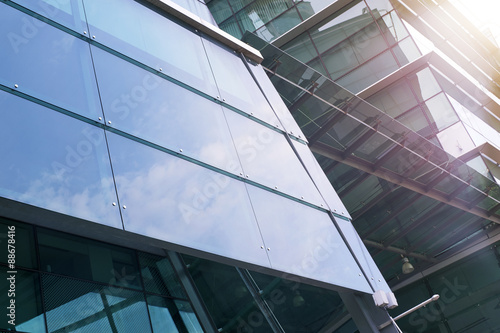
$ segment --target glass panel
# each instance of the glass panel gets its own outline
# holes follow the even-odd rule
[[[203,329],[202,329],[192,308],[190,303],[186,301],[176,300],[175,299],[175,303],[179,311],[180,316],[189,333],[193,332],[194,333],[203,333]]]
[[[164,73],[208,94],[215,97],[217,93],[216,87],[200,37],[193,32],[173,22],[156,12],[134,1],[109,0],[105,1],[95,0],[84,0],[89,27],[96,40],[149,66],[156,69],[162,69]],[[129,19],[134,16],[134,20]]]
[[[59,0],[42,0],[38,1],[26,0],[15,0],[13,1],[43,16],[61,24],[81,34],[85,31],[87,31],[87,27],[83,7],[81,1]],[[31,19],[26,21],[25,20],[27,30],[24,31],[29,31],[29,28],[36,28],[29,22],[36,19]]]
[[[221,96],[226,103],[258,118],[274,126],[279,124],[277,119],[269,104],[262,93],[257,84],[241,59],[236,53],[205,39],[203,40],[209,59]]]
[[[30,225],[13,221],[12,220],[0,217],[0,247],[5,250],[13,248],[15,251],[14,258],[9,258],[7,252],[3,255],[0,256],[0,262],[7,264],[12,264],[16,267],[36,268],[37,266],[33,229]]]
[[[347,210],[334,189],[315,158],[307,145],[297,142],[292,140],[293,146],[298,153],[302,161],[305,165],[313,180],[328,205],[330,210],[347,217],[350,218],[349,214]]]
[[[203,1],[204,0],[173,0],[173,2],[177,4],[192,13],[197,15],[198,16],[202,19],[214,25],[217,25],[209,10]]]
[[[245,285],[238,272],[234,267],[198,258],[187,256],[183,256],[184,260],[189,268],[189,272],[216,326],[220,332],[248,332],[271,333],[273,332],[264,316],[255,303],[254,299]]]
[[[458,117],[444,93],[442,93],[426,101],[425,104],[433,118],[433,119],[439,131],[459,121]]]
[[[203,331],[197,319],[188,302],[178,301],[179,300],[174,301],[170,299],[157,296],[147,296],[148,307],[154,332],[198,332],[202,333]]]
[[[217,23],[220,23],[232,15],[231,7],[229,5],[228,0],[212,0],[207,3],[207,5],[210,10],[210,11]]]
[[[262,239],[243,183],[202,167],[111,133],[108,137],[115,178],[121,203],[126,207],[122,212],[126,230],[181,245],[216,254],[265,266],[270,266],[265,252],[261,249]]]
[[[381,14],[382,15],[387,12],[392,10],[393,8],[389,0],[365,0],[372,11],[372,12],[376,12]]]
[[[320,54],[332,48],[332,46],[337,47],[339,43],[369,24],[373,22],[373,19],[369,13],[367,13],[360,15],[366,7],[365,3],[362,1],[352,1],[349,5],[343,8],[343,12],[332,20],[316,28],[310,30],[313,41],[316,45]]]
[[[424,137],[428,137],[434,133],[433,129],[424,115],[423,111],[419,106],[413,109],[396,118],[400,122],[407,127],[416,132]]]
[[[294,281],[282,279],[255,272],[251,272],[252,277],[261,291],[261,296],[270,308],[282,327],[284,332],[324,332],[329,327],[333,327],[339,324],[343,317],[347,315],[347,311],[338,293],[334,291],[312,286]],[[331,332],[339,333],[337,330]]]
[[[11,332],[11,330],[18,332],[46,332],[43,311],[42,307],[38,274],[21,270],[17,270],[15,274],[8,273],[8,268],[0,266],[0,275],[5,282],[2,282],[2,296],[0,299],[0,305],[4,313],[0,318],[0,327],[3,332]],[[10,291],[12,287],[11,284],[14,280],[14,293]],[[16,257],[17,260],[22,260],[19,253]],[[15,280],[8,279],[14,275]]]
[[[304,63],[307,63],[313,59],[318,57],[318,53],[316,52],[315,47],[308,33],[303,33],[281,47],[282,50],[291,56]]]
[[[441,92],[441,88],[429,68],[425,68],[418,72],[407,77],[411,86],[419,101],[424,101],[437,94]]]
[[[386,51],[368,62],[357,68],[347,75],[335,81],[340,85],[353,93],[357,93],[362,90],[391,73],[399,67],[390,51]]]
[[[293,6],[293,0],[277,0],[272,3],[272,5],[266,1],[255,1],[236,14],[239,20],[242,24],[243,30],[253,31],[258,28],[267,23],[288,10],[289,8]],[[296,15],[296,9],[292,8],[295,12]]]
[[[18,84],[17,90],[95,120],[102,115],[97,90],[88,44],[60,30],[39,21],[2,3],[0,7],[0,54],[2,58],[10,60],[0,62],[0,83],[12,88]]]
[[[141,289],[139,275],[139,271],[136,262],[135,253],[131,250],[116,247],[60,233],[47,230],[39,230],[38,235],[38,240],[40,255],[40,264],[43,271],[89,280],[115,285],[128,288]]]
[[[219,28],[227,32],[233,36],[239,39],[243,38],[242,37],[242,33],[241,30],[236,21],[235,16],[231,17],[231,18],[220,24],[219,23]]]
[[[299,24],[302,22],[295,7],[288,10],[268,23],[264,26],[255,31],[255,33],[263,38],[268,41],[273,40]]]
[[[404,78],[389,86],[369,97],[366,101],[394,118],[398,116],[402,113],[417,105],[418,102],[411,89]]]
[[[143,139],[173,150],[228,171],[238,174],[242,171],[238,164],[238,159],[221,106],[209,100],[99,49],[93,47],[92,49],[106,120],[111,121],[111,126]],[[124,77],[121,73],[128,73]]]
[[[0,92],[1,117],[0,130],[0,156],[8,156],[9,160],[0,174],[0,195],[11,199],[118,228],[122,228],[121,218],[118,209],[111,204],[117,200],[112,177],[110,163],[103,130],[4,92]]]
[[[377,22],[380,28],[388,41],[390,46],[394,45],[394,44],[408,36],[408,33],[403,24],[398,16],[394,10],[388,14],[384,16],[379,20]]]
[[[187,297],[169,260],[164,257],[160,257],[144,253],[140,253],[139,258],[144,286],[146,291],[169,296],[187,299]]]
[[[273,268],[285,272],[285,278],[289,278],[288,274],[324,282],[369,293],[373,292],[345,244],[328,214],[252,186],[248,186],[249,193],[255,213],[267,247],[270,260]]]
[[[305,140],[305,137],[290,112],[277,92],[271,81],[270,81],[263,68],[259,65],[255,65],[249,62],[248,65],[253,75],[255,76],[256,80],[264,92],[270,103],[275,113],[278,117],[280,122],[289,133],[294,136]]]
[[[143,294],[124,289],[105,286],[73,279],[46,274],[42,274],[43,295],[49,332],[152,332],[148,317],[147,309]]]
[[[319,193],[290,145],[287,141],[284,135],[261,125],[247,118],[226,109],[226,115],[237,151],[246,177],[259,183],[317,205],[325,204]],[[301,183],[296,181],[301,178]],[[282,171],[287,169],[287,173]]]

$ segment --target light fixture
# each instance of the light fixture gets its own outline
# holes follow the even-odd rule
[[[403,264],[402,266],[402,270],[403,274],[408,274],[414,271],[414,268],[412,264],[410,263],[408,258],[401,255],[402,257]]]

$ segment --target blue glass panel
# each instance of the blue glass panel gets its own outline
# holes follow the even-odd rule
[[[322,169],[313,155],[309,147],[301,143],[291,140],[292,143],[309,172],[313,180],[332,212],[350,218],[350,215]]]
[[[180,316],[189,333],[203,332],[203,331],[192,308],[190,303],[186,301],[176,300],[175,299],[175,303],[179,311]]]
[[[274,126],[279,124],[276,116],[250,73],[241,59],[236,53],[225,48],[206,39],[203,40],[209,59],[221,96],[225,102]]]
[[[93,119],[97,119],[102,113],[99,102],[95,78],[93,71],[88,44],[74,37],[4,4],[0,4],[0,58],[9,60],[0,62],[0,83],[13,88],[17,84],[20,91]]]
[[[314,204],[318,206],[325,205],[324,201],[290,145],[287,141],[284,135],[261,125],[249,119],[229,110],[225,110],[228,122],[233,138],[245,175],[249,179],[277,190]]]
[[[87,28],[83,6],[81,1],[59,0],[42,0],[38,1],[28,0],[12,0],[15,2],[47,18],[63,25],[83,35]]]
[[[146,140],[210,164],[237,174],[241,172],[237,156],[221,106],[190,91],[114,56],[100,49],[92,47],[92,51],[106,120],[111,122],[111,126]],[[128,73],[124,77],[121,73]]]
[[[116,197],[108,154],[103,130],[7,93],[0,91],[0,114],[2,118],[0,125],[0,156],[6,158],[0,173],[0,196],[118,228],[122,226],[119,210],[111,204],[116,201]]]
[[[272,267],[278,270],[303,277],[365,292],[372,294],[372,290],[345,244],[328,214],[293,201],[252,186],[247,186],[252,203],[268,252]]]
[[[181,245],[216,254],[265,266],[270,266],[265,251],[261,249],[262,241],[245,188],[243,183],[181,159],[114,134],[109,133],[108,138],[116,183],[121,204],[127,207],[122,212],[126,230]]]
[[[306,139],[300,128],[293,117],[281,98],[264,70],[261,65],[255,65],[248,61],[248,65],[252,73],[255,77],[258,83],[262,88],[272,107],[275,113],[278,117],[284,129],[294,136],[305,140]]]
[[[90,31],[97,41],[131,57],[151,67],[159,70],[161,68],[164,73],[177,79],[214,97],[218,94],[215,83],[200,37],[193,32],[171,21],[167,18],[137,2],[133,1],[109,0],[105,1],[97,0],[85,0],[84,2]]]
[[[380,271],[362,241],[351,222],[336,218],[336,221],[344,236],[355,255],[358,261],[367,275],[367,277],[374,290],[384,290],[386,293],[391,291]]]

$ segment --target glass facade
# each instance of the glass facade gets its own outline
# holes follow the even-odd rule
[[[1,166],[0,193],[3,202],[22,204],[28,211],[54,214],[60,225],[46,217],[20,217],[21,222],[3,218],[0,242],[6,246],[12,237],[8,228],[15,226],[18,247],[16,264],[17,320],[2,319],[0,328],[26,332],[209,332],[214,326],[225,331],[314,331],[335,324],[340,332],[355,332],[356,324],[344,318],[348,312],[335,289],[354,297],[354,291],[368,296],[377,288],[389,292],[386,282],[373,283],[363,266],[373,264],[357,259],[368,252],[343,222],[350,223],[350,216],[313,157],[302,132],[272,86],[263,68],[204,31],[144,1],[107,1],[84,0],[67,2],[0,1],[0,52],[7,60],[0,65],[0,99],[2,116],[0,153],[9,161]],[[205,293],[194,266],[170,258],[178,253],[158,256],[166,248],[257,269],[259,273],[227,265],[246,302],[233,298],[238,305],[223,315],[209,305],[217,296],[201,300],[195,289]],[[100,233],[120,233],[120,239],[153,240],[157,254],[143,252],[138,244],[127,248],[77,236],[87,227]],[[281,22],[269,22],[276,33],[284,32],[297,12],[305,16],[309,10],[303,4],[291,6]],[[325,300],[333,307],[321,315],[311,308],[300,321],[286,313],[291,304],[297,314],[305,309],[305,299],[311,300],[317,308]],[[191,1],[169,7],[181,12],[187,8],[207,21],[211,19],[203,2]],[[1,270],[7,278],[13,268],[8,256],[0,261]],[[1,302],[6,309],[10,298],[1,296]],[[222,265],[196,257],[210,266]],[[197,284],[191,284],[186,268]],[[354,250],[347,242],[357,242]],[[292,278],[299,282],[289,285]]]

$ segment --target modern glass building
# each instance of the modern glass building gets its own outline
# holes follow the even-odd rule
[[[260,50],[264,57],[263,66],[307,138],[308,144],[353,218],[353,224],[397,297],[400,305],[390,313],[395,315],[436,293],[441,295],[441,300],[400,320],[400,325],[404,332],[495,332],[500,326],[496,313],[499,302],[498,285],[500,280],[498,242],[498,224],[499,194],[498,183],[500,54],[496,45],[483,35],[448,1],[367,0],[363,1],[272,1],[276,6],[270,8],[267,1],[239,1],[213,0],[206,3],[221,28]],[[402,257],[408,258],[414,269],[409,275],[402,272]],[[426,51],[415,42],[424,39],[434,44],[433,51]]]
[[[404,332],[493,332],[499,329],[498,306],[500,201],[498,159],[498,52],[445,1],[430,3],[385,0],[253,1],[83,0],[0,1],[0,92],[2,172],[0,178],[0,268],[2,274],[0,331],[47,332],[397,332],[385,307],[394,308],[393,291],[400,305],[389,313],[395,316],[438,292],[440,300],[398,322]],[[438,51],[422,54],[407,28],[409,23],[440,47]],[[387,306],[377,306],[373,293],[389,297]],[[402,274],[402,256],[415,270]]]

